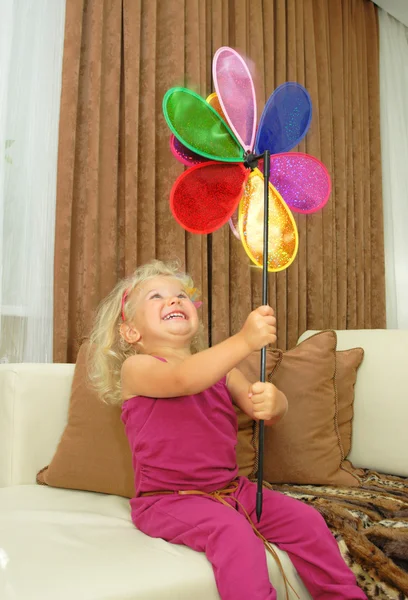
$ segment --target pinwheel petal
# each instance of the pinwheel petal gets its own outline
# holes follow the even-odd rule
[[[182,174],[176,181],[171,191],[170,198],[170,207],[174,217],[183,228],[192,233],[201,234],[211,233],[225,224],[231,217],[242,197],[249,172],[242,164],[227,165],[221,162],[207,162],[201,165],[193,166]]]
[[[237,206],[237,209],[236,209],[231,217],[228,222],[231,230],[233,234],[237,239],[241,240],[240,234],[239,231],[239,210]]]
[[[180,162],[186,166],[189,167],[206,162],[207,159],[194,152],[190,150],[186,147],[171,133],[170,140],[170,148],[175,158]]]
[[[272,154],[287,152],[296,146],[306,134],[312,118],[312,106],[309,94],[305,88],[296,82],[287,82],[278,87],[269,98],[261,116],[255,143],[256,152],[260,154],[267,150]]]
[[[269,227],[268,250],[268,271],[274,272],[283,270],[290,266],[296,256],[298,248],[298,233],[296,224],[290,211],[277,190],[269,182]],[[239,206],[239,230],[242,242],[247,254],[255,265],[262,268],[263,260],[263,226],[264,204],[264,179],[262,173],[256,168],[249,176],[245,189],[244,195]]]
[[[246,152],[252,150],[255,138],[256,116],[256,101],[254,85],[250,72],[243,58],[234,50],[228,47],[221,47],[214,56],[213,63],[213,79],[218,98],[223,112],[232,130]]]
[[[227,162],[235,162],[242,161],[244,153],[234,135],[228,126],[208,103],[194,92],[184,88],[172,88],[166,92],[163,101],[163,110],[165,118],[172,132],[182,144],[192,151],[212,160]]]
[[[218,97],[216,92],[212,92],[206,99],[206,102],[216,111],[223,120],[227,124],[227,120],[223,111]]]
[[[306,154],[294,152],[275,155],[271,156],[270,163],[270,181],[284,199],[286,203],[293,211],[301,213],[312,213],[317,211],[324,207],[328,200],[331,190],[331,179],[326,167],[318,160],[314,157]]]

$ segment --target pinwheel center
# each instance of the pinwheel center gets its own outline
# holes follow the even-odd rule
[[[255,154],[248,151],[245,155],[244,158],[244,166],[253,170],[258,166],[258,162],[261,157],[262,159],[262,156],[256,155]]]

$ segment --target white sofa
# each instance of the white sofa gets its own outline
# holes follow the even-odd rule
[[[120,497],[39,486],[35,484],[36,472],[50,462],[65,424],[74,365],[66,364],[1,364],[0,369],[0,600],[219,600],[210,564],[203,555],[184,547],[149,538],[135,529],[131,522],[128,501]],[[408,402],[406,378],[408,367],[408,331],[362,330],[338,332],[338,350],[362,345],[366,355],[358,374],[356,389],[351,458],[355,465],[393,474],[408,476]],[[302,600],[311,599],[286,554],[278,551],[285,570]],[[285,598],[283,582],[275,564],[268,554],[271,579],[278,592],[278,599]]]

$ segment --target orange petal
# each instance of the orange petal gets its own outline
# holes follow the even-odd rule
[[[216,92],[212,92],[206,99],[206,102],[213,108],[226,123],[228,123],[221,106]]]

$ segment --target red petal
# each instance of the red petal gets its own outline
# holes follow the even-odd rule
[[[249,172],[241,163],[235,164],[229,164],[213,161],[192,167],[183,173],[176,181],[171,191],[170,200],[170,208],[177,222],[187,231],[198,234],[208,234],[220,228],[227,222],[234,212],[243,194]]]

